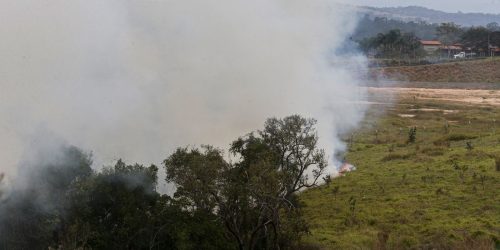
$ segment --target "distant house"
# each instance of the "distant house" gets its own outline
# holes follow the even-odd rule
[[[492,46],[491,49],[493,56],[500,56],[500,47],[496,46]]]
[[[420,42],[423,48],[428,54],[432,54],[439,50],[442,46],[442,44],[440,41],[430,40],[421,40]]]
[[[441,55],[446,57],[447,56],[452,56],[459,53],[463,51],[464,49],[462,44],[457,43],[452,45],[447,46],[445,45],[440,47],[441,51]]]
[[[420,43],[421,43],[423,48],[427,53],[430,57],[430,55],[437,56],[441,58],[453,58],[453,55],[457,54],[464,51],[468,50],[472,52],[471,48],[465,48],[463,44],[457,43],[450,45],[445,45],[440,42],[441,41],[431,40],[421,40]]]

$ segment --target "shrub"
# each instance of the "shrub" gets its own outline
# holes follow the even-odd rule
[[[473,150],[474,148],[471,142],[469,141],[467,141],[466,144],[466,149],[469,151]]]
[[[323,180],[326,186],[328,187],[330,184],[332,180],[331,175],[327,175],[323,177]]]
[[[410,128],[408,136],[408,140],[407,142],[408,144],[413,143],[416,141],[416,136],[417,128],[415,127],[411,128]]]

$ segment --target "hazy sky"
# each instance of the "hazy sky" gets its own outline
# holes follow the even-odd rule
[[[405,6],[414,5],[421,6],[444,11],[449,12],[455,12],[459,11],[466,12],[484,12],[491,13],[500,14],[500,0],[477,0],[473,1],[467,0],[339,0],[339,2],[350,3],[350,4],[371,6],[382,7],[390,7]]]

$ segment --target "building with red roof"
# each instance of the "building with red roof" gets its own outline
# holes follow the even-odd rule
[[[432,54],[439,50],[441,48],[442,44],[440,41],[432,40],[421,40],[420,43],[421,43],[423,48],[428,54]]]

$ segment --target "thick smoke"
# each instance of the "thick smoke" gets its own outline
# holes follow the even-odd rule
[[[365,96],[354,73],[364,66],[363,57],[346,56],[343,44],[356,25],[355,15],[349,10],[325,0],[255,0],[251,1],[231,0],[136,1],[62,0],[17,0],[3,2],[0,11],[0,128],[0,172],[15,174],[27,146],[37,142],[39,147],[44,147],[45,140],[34,141],[32,135],[41,127],[45,127],[72,144],[94,153],[96,167],[122,157],[126,162],[159,163],[177,146],[207,144],[224,147],[237,137],[261,127],[266,118],[297,114],[317,118],[321,145],[332,156],[344,147],[337,135],[355,127],[362,117],[364,108],[356,104]]]

